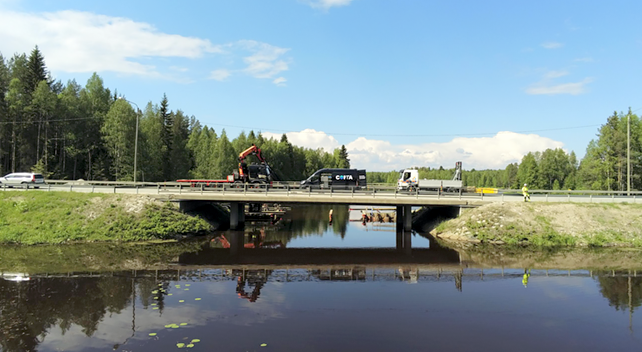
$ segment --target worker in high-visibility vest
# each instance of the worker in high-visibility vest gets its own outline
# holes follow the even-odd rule
[[[530,201],[530,196],[528,192],[527,184],[525,183],[523,187],[522,186],[522,191],[524,199],[524,202],[526,202]]]
[[[528,284],[528,281],[530,277],[530,269],[524,269],[524,273],[522,281],[522,283],[524,286],[526,288]]]

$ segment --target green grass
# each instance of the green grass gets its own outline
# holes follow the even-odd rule
[[[54,244],[76,242],[126,242],[170,239],[177,235],[203,232],[211,228],[205,220],[189,216],[179,212],[169,204],[147,204],[141,213],[127,213],[123,207],[120,196],[55,192],[27,192],[8,191],[0,193],[0,244]],[[90,211],[97,212],[94,218],[87,216]],[[90,200],[99,197],[101,201],[94,203]],[[109,205],[101,207],[95,203]]]
[[[159,244],[141,243],[125,243],[121,244],[113,243],[76,244],[63,246],[55,245],[22,246],[16,245],[0,245],[0,270],[5,272],[48,273],[112,271],[129,270],[132,264],[136,267],[144,266],[165,265],[172,262],[181,254],[200,251],[204,241],[177,241]]]

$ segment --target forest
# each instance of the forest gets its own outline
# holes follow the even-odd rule
[[[50,179],[172,181],[183,178],[223,179],[238,166],[237,155],[253,143],[260,147],[265,158],[284,180],[303,180],[321,167],[349,168],[350,160],[345,145],[330,152],[296,146],[289,142],[285,134],[278,140],[265,138],[260,132],[241,133],[231,140],[224,129],[216,131],[179,109],[171,109],[168,97],[164,95],[158,104],[149,103],[141,109],[118,92],[105,87],[100,76],[94,73],[83,87],[73,79],[64,84],[51,78],[40,50],[36,47],[28,54],[16,54],[7,60],[0,53],[0,176],[10,172],[29,171],[40,172]],[[626,113],[615,111],[598,130],[596,137],[588,144],[584,159],[578,160],[574,152],[568,153],[560,148],[527,153],[519,163],[511,163],[502,170],[464,170],[462,177],[466,186],[518,189],[526,182],[531,189],[568,189],[627,190],[627,159],[631,166],[631,190],[642,189],[642,124],[639,117],[630,111]],[[419,174],[422,179],[451,179],[455,169],[421,167]],[[368,183],[396,183],[399,174],[397,170],[388,172],[368,172]],[[630,147],[627,147],[627,129],[630,137]]]
[[[29,55],[17,54],[7,60],[0,54],[0,174],[24,171],[41,172],[47,179],[134,180],[134,156],[136,151],[136,181],[172,181],[182,178],[223,179],[238,167],[238,154],[253,144],[262,149],[263,156],[284,180],[303,180],[320,168],[329,167],[348,168],[350,165],[345,145],[331,153],[291,145],[284,133],[280,140],[268,139],[253,131],[230,140],[224,129],[220,131],[201,125],[198,120],[179,109],[170,110],[168,97],[163,96],[159,104],[149,103],[141,109],[122,95],[105,87],[101,78],[94,73],[83,88],[74,79],[64,84],[51,78],[40,50],[36,47]]]
[[[587,147],[585,157],[579,162],[573,150],[569,153],[561,149],[548,149],[542,152],[528,152],[519,163],[511,163],[502,170],[466,170],[461,174],[465,186],[490,187],[505,189],[520,189],[524,183],[528,184],[530,189],[553,190],[598,190],[621,191],[627,190],[627,159],[630,160],[631,190],[642,190],[642,180],[640,176],[642,169],[642,125],[638,116],[632,113],[629,108],[628,113],[614,112],[598,130],[597,138],[592,140]],[[419,171],[419,177],[429,179],[452,179],[455,169],[421,167]],[[368,173],[368,183],[394,183],[400,174],[396,170],[387,173],[381,172]],[[627,123],[629,132],[630,148],[627,148]]]

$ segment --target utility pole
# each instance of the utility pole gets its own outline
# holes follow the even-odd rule
[[[119,100],[123,100],[127,102],[135,105],[137,109],[136,114],[135,136],[134,155],[134,171],[133,178],[134,184],[136,183],[137,175],[137,149],[138,141],[139,119],[139,113],[143,113],[140,109],[137,104],[122,97],[118,97]]]
[[[630,120],[631,112],[629,107],[629,112],[627,115],[627,195],[630,196],[631,187],[631,183],[630,179],[631,175],[630,164]]]

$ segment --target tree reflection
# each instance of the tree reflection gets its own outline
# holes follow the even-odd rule
[[[610,306],[614,307],[617,310],[633,310],[642,304],[642,277],[630,277],[628,271],[620,272],[616,271],[608,274],[604,273],[596,278],[600,286],[600,292],[608,301]]]
[[[285,216],[290,220],[284,226],[283,231],[279,231],[274,233],[268,233],[268,240],[275,241],[280,241],[287,244],[291,239],[310,236],[319,236],[323,233],[329,230],[343,238],[346,236],[349,217],[349,207],[346,205],[315,205],[313,206],[297,206],[292,208]],[[331,209],[333,210],[333,220],[330,224],[328,216]]]
[[[23,282],[13,282],[0,279],[0,346],[2,351],[34,351],[50,330],[58,326],[63,335],[74,325],[81,327],[81,331],[89,337],[96,333],[98,325],[107,314],[119,313],[131,305],[134,297],[133,290],[138,289],[132,283],[132,277],[116,277],[105,276],[99,277],[41,278]],[[153,278],[136,278],[135,282],[143,292],[142,299],[149,303],[152,287],[158,287]]]

